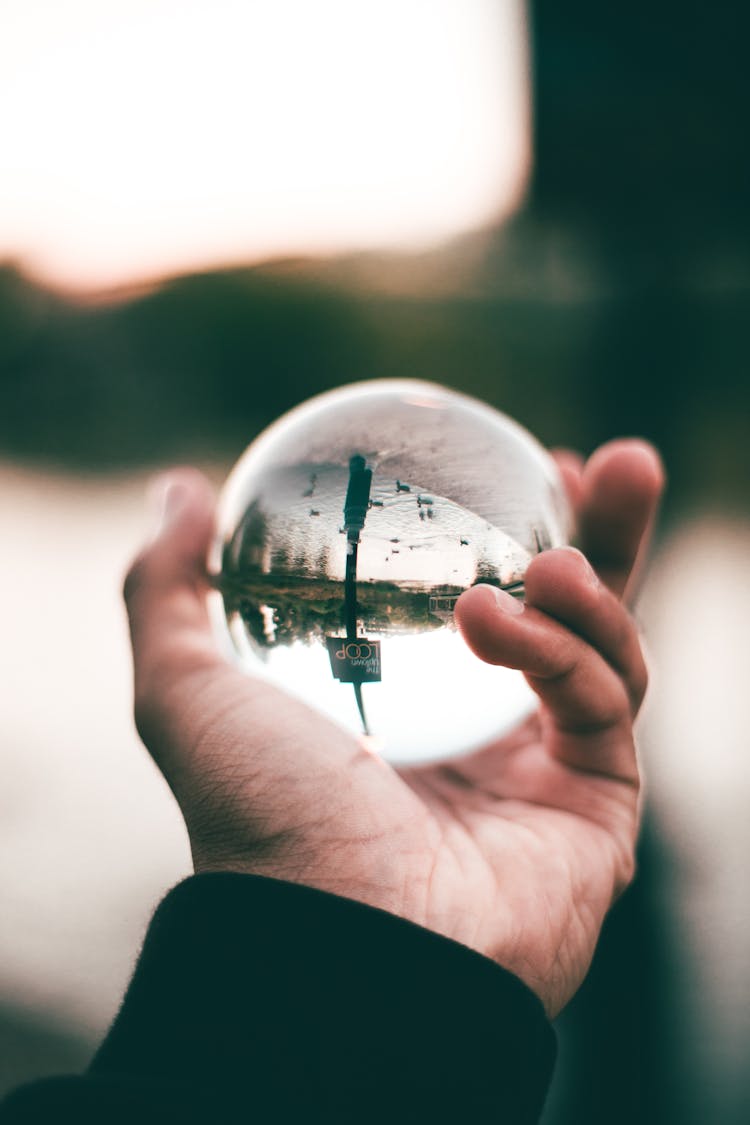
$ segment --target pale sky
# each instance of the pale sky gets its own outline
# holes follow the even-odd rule
[[[524,0],[210,0],[0,0],[0,258],[13,258],[47,281],[83,290],[128,284],[163,274],[275,256],[385,246],[424,247],[501,215],[517,203],[527,176],[529,147]]]

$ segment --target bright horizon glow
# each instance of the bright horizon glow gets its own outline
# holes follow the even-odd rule
[[[53,283],[85,291],[149,281],[168,273],[284,256],[386,247],[418,249],[500,217],[517,205],[526,183],[529,161],[527,52],[523,0],[381,0],[377,5],[338,0],[139,0],[5,0],[0,41],[0,103],[7,109],[0,159],[0,258],[18,259],[29,272]]]

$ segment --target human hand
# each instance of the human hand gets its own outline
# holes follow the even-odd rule
[[[526,607],[481,585],[462,595],[455,614],[468,643],[486,661],[521,668],[540,698],[540,710],[508,737],[456,762],[396,770],[332,722],[266,683],[226,663],[217,651],[206,608],[205,560],[213,522],[213,496],[205,479],[192,470],[174,471],[160,481],[165,513],[160,531],[130,569],[125,588],[133,642],[136,720],[140,734],[177,798],[187,825],[196,871],[233,870],[302,883],[385,909],[463,943],[515,973],[541,998],[550,1016],[559,1011],[584,979],[607,907],[632,877],[637,821],[638,777],[631,725],[645,691],[646,674],[634,626],[620,600],[658,502],[663,477],[656,453],[642,443],[619,441],[599,449],[584,467],[569,453],[558,458],[578,516],[580,541],[601,577],[571,548],[546,552],[535,559],[526,574]]]

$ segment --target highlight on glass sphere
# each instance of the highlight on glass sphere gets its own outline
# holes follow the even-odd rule
[[[417,380],[378,380],[347,386],[311,399],[281,418],[253,442],[232,471],[220,499],[216,539],[209,564],[216,590],[213,609],[230,652],[248,672],[267,678],[338,722],[394,763],[433,761],[464,755],[503,734],[533,709],[536,700],[520,672],[486,665],[468,649],[453,620],[453,609],[461,593],[476,583],[489,583],[523,599],[525,570],[535,553],[567,543],[571,515],[554,461],[525,429],[493,408],[457,392]]]

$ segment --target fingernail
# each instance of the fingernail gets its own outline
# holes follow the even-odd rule
[[[491,592],[496,606],[501,612],[510,615],[520,615],[524,610],[524,603],[505,591],[494,586],[488,585],[485,587]]]
[[[571,546],[567,546],[561,549],[576,557],[582,574],[588,584],[596,588],[600,585],[599,579],[588,560],[583,553],[576,548]]]

